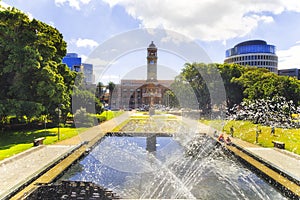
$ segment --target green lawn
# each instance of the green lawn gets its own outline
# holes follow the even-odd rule
[[[125,112],[123,111],[115,111],[107,110],[109,111],[104,111],[99,115],[102,116],[106,117],[106,120],[110,120],[111,119],[119,116]]]
[[[41,137],[45,137],[44,144],[52,144],[58,141],[57,132],[58,128],[51,128],[47,129],[30,131],[15,131],[13,132],[9,131],[1,133],[0,134],[0,160],[2,160],[8,157],[9,157],[26,150],[32,147],[33,145],[33,139]],[[63,140],[70,138],[82,132],[88,128],[60,128],[60,139]]]
[[[293,152],[300,155],[300,129],[291,129],[275,128],[275,133],[273,136],[271,133],[271,127],[267,126],[263,126],[254,124],[248,121],[217,121],[201,120],[201,122],[209,125],[219,130],[223,130],[228,134],[230,134],[230,127],[233,126],[234,128],[234,137],[238,137],[245,141],[252,143],[255,143],[256,131],[257,128],[261,130],[261,133],[258,138],[258,144],[264,147],[273,147],[272,140],[280,141],[285,143],[285,149],[289,151]]]
[[[130,118],[114,128],[111,132],[153,132],[174,133],[178,128],[178,126],[183,125],[177,121],[177,117],[172,115],[156,114],[158,115],[149,116],[148,112],[139,112],[129,117]]]
[[[33,145],[33,139],[41,137],[45,137],[44,144],[52,144],[58,142],[57,132],[58,134],[58,128],[49,128],[47,129],[28,131],[13,131],[15,132],[9,131],[0,133],[0,160],[2,160],[9,157],[26,150],[31,148]],[[75,128],[65,127],[60,129],[60,140],[64,140],[72,137],[77,135],[82,132],[89,128]],[[125,112],[121,111],[104,111],[101,115],[105,116],[109,120],[120,115]]]

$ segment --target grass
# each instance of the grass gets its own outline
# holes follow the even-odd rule
[[[0,133],[0,160],[7,158],[24,151],[31,148],[33,145],[33,139],[41,137],[45,137],[44,144],[48,145],[49,144],[53,144],[57,142],[58,138],[57,134],[58,130],[57,128],[50,128],[46,129],[39,130],[23,131],[8,131]],[[64,140],[72,137],[77,135],[82,132],[89,128],[76,128],[64,127],[60,129],[60,140]],[[124,111],[104,111],[101,115],[105,116],[109,120],[120,115],[124,113]]]
[[[257,125],[252,123],[248,121],[220,121],[216,120],[212,121],[208,120],[201,120],[201,122],[211,126],[216,129],[225,131],[228,134],[230,134],[230,127],[233,126],[234,128],[234,136],[243,140],[251,143],[255,143],[256,137],[256,131],[257,129],[261,130],[261,134],[259,134],[258,140],[258,144],[264,147],[273,147],[272,141],[279,141],[285,143],[285,149],[292,152],[300,155],[300,129],[291,129],[275,128],[275,133],[273,136],[271,133],[271,127],[267,126]]]
[[[115,111],[107,110],[109,111],[104,111],[99,115],[102,116],[106,117],[106,120],[110,120],[111,119],[119,116],[125,112],[123,111]]]
[[[175,131],[179,124],[177,121],[177,117],[176,116],[166,115],[154,115],[150,117],[147,111],[147,115],[143,115],[143,113],[139,112],[138,114],[130,116],[130,118],[114,128],[111,132],[124,132],[122,131],[129,132],[143,132],[147,131],[158,132],[166,132],[171,133],[175,132]]]
[[[57,128],[50,128],[48,129],[28,131],[13,131],[15,132],[9,131],[1,133],[0,134],[0,160],[2,160],[9,157],[26,150],[31,148],[33,145],[33,139],[41,137],[45,137],[44,144],[52,144],[58,141],[57,132]],[[72,137],[86,130],[88,128],[60,128],[60,140],[64,140]]]
[[[149,113],[147,112],[140,112],[134,115],[130,116],[130,119],[138,119],[142,120],[145,119],[149,119],[150,117]],[[155,115],[151,116],[151,118],[156,119],[168,120],[177,119],[177,117],[172,115],[164,115],[158,114],[156,113]]]
[[[112,131],[113,132],[120,132],[124,126],[128,123],[129,123],[130,119],[128,119],[122,122],[122,123],[115,127],[114,128]]]

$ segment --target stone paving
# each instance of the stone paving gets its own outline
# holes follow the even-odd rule
[[[294,154],[285,150],[274,148],[265,148],[258,145],[252,144],[237,138],[231,138],[232,142],[238,146],[243,149],[267,163],[270,164],[279,170],[283,172],[297,180],[299,183],[300,181],[300,156],[296,154]]]
[[[246,147],[245,149],[249,151],[258,156],[264,160],[275,165],[282,171],[283,171],[291,176],[296,179],[300,181],[300,156],[298,159],[294,156],[289,156],[281,152],[271,148],[260,148]]]
[[[6,195],[14,190],[18,187],[25,183],[30,179],[39,174],[45,168],[61,158],[68,152],[72,150],[75,147],[72,145],[44,145],[39,147],[34,147],[27,152],[23,152],[23,154],[19,154],[13,158],[9,160],[5,160],[0,163],[0,198]]]

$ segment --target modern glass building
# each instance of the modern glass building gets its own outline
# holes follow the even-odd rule
[[[91,84],[94,82],[93,67],[93,65],[91,64],[86,63],[82,63],[84,76],[85,78],[86,83]]]
[[[88,84],[92,84],[94,81],[93,69],[93,65],[91,64],[86,63],[82,63],[82,61],[81,57],[78,57],[78,54],[74,53],[67,53],[67,55],[62,59],[62,63],[65,63],[72,71],[81,72],[84,74],[84,78],[86,83]]]
[[[226,50],[226,57],[224,61],[224,63],[234,63],[246,66],[254,66],[268,69],[272,72],[277,73],[278,71],[278,58],[276,54],[276,48],[274,45],[270,45],[265,42],[266,41],[260,40],[249,40],[251,41],[246,41],[238,44],[233,47],[233,48]]]
[[[76,71],[79,72],[80,70],[81,62],[81,58],[77,56],[79,55],[75,53],[67,53],[67,54],[62,60],[62,62],[66,64],[72,71]]]

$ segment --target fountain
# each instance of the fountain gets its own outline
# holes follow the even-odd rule
[[[111,134],[102,139],[91,151],[88,155],[76,164],[58,180],[58,182],[67,180],[72,181],[89,181],[102,186],[114,192],[122,198],[129,199],[285,199],[284,196],[261,178],[245,167],[231,154],[225,151],[220,145],[216,145],[216,141],[209,136],[204,134],[197,134],[192,130],[177,122],[176,128],[177,132],[170,134],[162,134],[164,128],[157,129],[157,124],[162,124],[161,119],[153,117],[145,120],[149,124],[139,123],[135,120],[128,122],[133,126],[126,126],[121,130],[123,134]],[[174,127],[174,120],[164,124],[169,124],[173,131]],[[155,130],[160,134],[148,132]],[[141,132],[134,132],[138,130]]]

